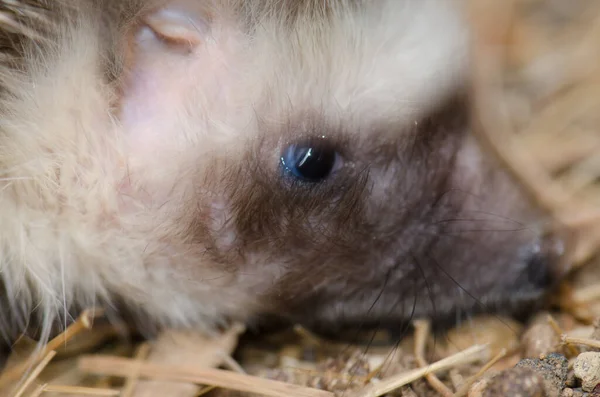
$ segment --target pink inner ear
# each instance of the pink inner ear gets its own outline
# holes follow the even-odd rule
[[[148,27],[159,37],[164,40],[179,43],[185,43],[194,47],[200,44],[202,40],[208,33],[209,28],[202,12],[189,1],[174,1],[173,4],[169,5],[146,17],[145,21]]]
[[[121,101],[120,119],[127,133],[126,138],[133,151],[132,156],[142,162],[156,156],[168,146],[176,143],[176,137],[172,136],[175,124],[185,106],[187,93],[191,86],[197,86],[194,76],[190,75],[190,71],[202,70],[209,62],[210,58],[206,56],[205,38],[209,28],[202,12],[192,5],[197,2],[182,0],[171,2],[166,6],[145,17],[141,26],[135,33],[130,36],[131,44]]]
[[[153,163],[162,155],[172,155],[172,151],[186,146],[190,131],[199,132],[197,128],[190,129],[191,117],[200,118],[203,114],[212,112],[208,107],[217,105],[223,96],[223,91],[229,80],[225,60],[232,52],[223,44],[231,41],[222,39],[223,29],[216,30],[208,25],[207,10],[199,6],[203,1],[182,0],[178,2],[174,1],[145,19],[143,24],[129,36],[130,43],[121,95],[119,117],[124,129],[126,141],[131,150],[130,157],[139,164]],[[204,98],[206,102],[199,103],[197,98]],[[210,34],[211,40],[205,39]]]

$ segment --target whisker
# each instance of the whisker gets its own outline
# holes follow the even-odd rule
[[[434,224],[454,223],[467,222],[481,222],[498,223],[500,224],[505,223],[509,223],[516,224],[522,227],[525,227],[525,225],[519,222],[515,222],[508,220],[499,219],[499,220],[486,219],[468,218],[451,218],[449,219],[445,219],[439,220],[433,223]]]
[[[433,295],[433,290],[431,287],[427,277],[422,267],[419,263],[418,258],[411,251],[411,256],[413,260],[418,266],[417,267],[423,280],[425,284],[432,307],[433,317],[437,317],[437,309],[434,296]],[[437,344],[437,340],[434,336],[434,347],[432,350],[432,355],[435,350],[435,345]],[[433,361],[431,356],[427,361]]]
[[[437,268],[461,290],[469,296],[475,303],[479,307],[486,311],[486,312],[493,313],[493,308],[487,305],[482,301],[465,288],[449,273],[439,263],[433,256],[428,255],[428,257]],[[498,316],[496,316],[501,322],[514,332],[516,332],[509,324],[504,321]]]
[[[402,294],[398,294],[395,303],[391,305],[387,315],[380,316],[380,320],[376,322],[377,324],[371,334],[371,336],[367,344],[362,353],[363,357],[367,355],[370,348],[371,348],[377,334],[381,328],[382,318],[386,318],[391,315],[401,301],[404,301]],[[388,284],[389,278],[396,267],[394,267],[388,271],[382,287],[376,298],[370,307],[365,318],[368,318],[370,313],[371,313],[376,305],[380,300]],[[386,361],[390,360],[392,355],[398,350],[400,341],[403,339],[404,335],[399,338],[386,358]],[[415,300],[412,306],[412,312],[410,318],[412,319],[415,311],[417,294],[415,292],[414,296]],[[365,321],[362,321],[359,326],[356,336],[357,336],[365,325]],[[351,384],[355,375],[353,373],[348,384]],[[383,370],[382,366],[374,376],[375,376]],[[345,389],[342,393],[342,396],[349,390]],[[407,325],[405,332],[406,332],[410,329]],[[346,347],[349,348],[350,344]]]
[[[518,232],[528,230],[530,230],[526,228],[519,228],[515,229],[468,229],[453,231],[456,233],[465,233],[484,232]],[[452,235],[452,232],[444,232],[444,235]]]
[[[384,362],[391,363],[393,357],[399,349],[401,341],[404,339],[409,332],[411,328],[411,324],[414,318],[416,312],[417,302],[419,296],[418,292],[415,287],[413,291],[413,299],[411,312],[406,322],[403,324],[401,329],[399,333],[396,337],[396,341],[384,361]],[[395,305],[393,305],[388,313],[389,314],[394,311],[398,303],[404,302],[403,296],[399,294]],[[376,376],[384,370],[383,364],[379,369],[374,376]],[[413,285],[417,285],[416,281]],[[419,266],[417,262],[415,265]]]
[[[376,305],[380,300],[384,292],[390,277],[393,270],[394,269],[390,269],[386,275],[382,287],[373,302],[368,309],[366,314],[365,319],[358,324],[356,333],[354,339],[356,340],[361,332],[364,330],[366,323],[366,319],[373,310]],[[347,346],[348,348],[351,346]]]

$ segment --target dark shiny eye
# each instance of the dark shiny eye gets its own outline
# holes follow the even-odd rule
[[[295,177],[306,181],[317,182],[324,180],[336,169],[339,162],[339,156],[337,152],[330,148],[306,145],[290,145],[285,149],[281,158],[281,162],[285,171],[290,173]]]

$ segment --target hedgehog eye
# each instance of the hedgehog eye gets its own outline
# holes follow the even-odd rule
[[[285,149],[281,158],[281,163],[284,170],[296,178],[306,181],[313,182],[319,182],[325,179],[339,167],[341,160],[340,156],[335,150],[331,148],[313,145],[296,145],[292,144]]]

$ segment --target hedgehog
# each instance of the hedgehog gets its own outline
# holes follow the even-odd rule
[[[35,333],[42,341],[65,326],[83,309],[102,307],[117,318],[127,318],[142,329],[169,327],[209,329],[238,320],[255,327],[273,321],[295,322],[328,333],[350,326],[396,326],[420,315],[441,321],[480,311],[513,313],[530,310],[565,273],[563,236],[546,233],[547,218],[473,135],[469,115],[469,31],[462,7],[452,0],[6,0],[0,2],[0,299],[0,332],[7,344],[23,332]]]

